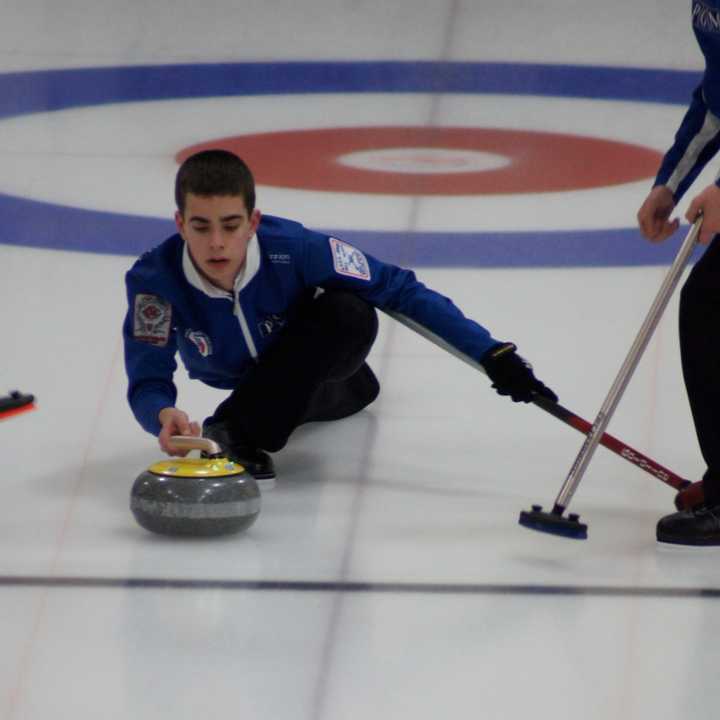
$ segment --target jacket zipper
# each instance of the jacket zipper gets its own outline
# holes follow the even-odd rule
[[[258,355],[257,350],[248,325],[240,304],[238,292],[233,293],[234,306],[233,313],[237,318],[239,323],[247,346],[253,360],[257,361]]]

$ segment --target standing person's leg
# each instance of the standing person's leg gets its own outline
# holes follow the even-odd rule
[[[702,454],[708,468],[703,479],[706,505],[720,505],[720,242],[716,236],[702,257],[694,267],[681,293],[679,320],[681,355],[684,380]]]
[[[662,542],[686,545],[720,545],[720,242],[717,235],[692,271],[682,290],[680,304],[679,323],[682,369],[696,432],[707,469],[702,479],[705,505],[690,511],[674,513],[661,518],[657,526],[657,539]]]
[[[291,433],[304,422],[345,417],[359,411],[375,399],[379,391],[377,380],[365,362],[376,336],[378,324],[376,311],[367,303],[349,292],[326,291],[313,300],[305,303],[298,314],[282,332],[275,344],[264,353],[258,363],[204,425],[205,434],[223,444],[236,446],[236,456],[246,453],[245,463],[251,473],[273,477],[272,461],[266,453],[259,453],[258,448],[275,452],[285,445]]]

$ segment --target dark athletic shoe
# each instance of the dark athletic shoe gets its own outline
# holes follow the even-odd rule
[[[226,425],[221,422],[212,424],[203,423],[203,436],[216,442],[221,448],[224,454],[231,460],[243,466],[256,481],[262,490],[274,488],[276,475],[273,460],[267,452],[234,441]]]
[[[665,516],[658,521],[656,534],[658,542],[680,545],[697,546],[720,546],[720,505],[709,508],[701,506],[692,510],[681,511]]]

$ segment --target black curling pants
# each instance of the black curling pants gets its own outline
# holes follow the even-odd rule
[[[679,318],[680,343],[683,374],[701,451],[708,468],[703,478],[703,486],[707,505],[720,505],[720,235],[716,235],[704,254],[692,270],[681,292]]]
[[[362,299],[350,293],[338,291],[326,291],[316,298],[303,301],[297,313],[282,331],[282,335],[261,357],[258,363],[220,406],[208,422],[225,422],[235,442],[275,452],[285,446],[291,433],[301,424],[312,421],[340,419],[356,413],[374,400],[379,392],[379,383],[365,360],[377,335],[378,321],[375,309]]]

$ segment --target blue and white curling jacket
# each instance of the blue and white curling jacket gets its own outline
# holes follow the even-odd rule
[[[180,235],[175,235],[139,258],[126,275],[128,310],[123,329],[126,369],[129,381],[128,398],[133,413],[144,429],[157,435],[161,428],[158,418],[159,410],[176,404],[177,391],[172,379],[177,366],[174,355],[178,352],[190,376],[217,388],[232,389],[278,336],[278,332],[292,316],[294,306],[317,287],[351,291],[377,307],[400,313],[426,328],[463,353],[478,359],[497,342],[484,327],[465,317],[452,301],[420,284],[413,272],[381,261],[336,238],[307,229],[298,223],[275,217],[263,216],[256,234],[249,242],[245,267],[236,280],[233,293],[214,287],[198,272]]]
[[[704,167],[720,148],[720,0],[692,0],[692,17],[693,29],[705,59],[706,68],[701,83],[694,91],[691,104],[675,137],[674,143],[665,156],[655,181],[655,185],[666,185],[672,192],[677,203]],[[720,184],[720,178],[715,182]]]

